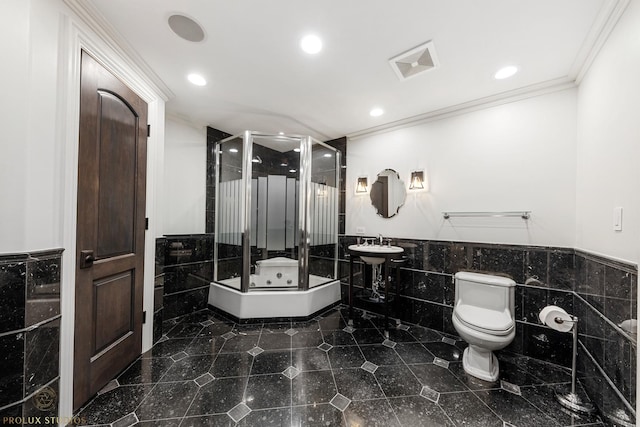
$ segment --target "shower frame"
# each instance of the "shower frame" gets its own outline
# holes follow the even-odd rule
[[[310,239],[312,183],[312,157],[314,143],[334,153],[336,196],[334,207],[333,233],[336,237],[333,250],[334,265],[333,278],[319,286],[338,280],[338,226],[339,198],[338,194],[341,170],[340,151],[333,147],[309,136],[299,135],[278,135],[246,130],[241,134],[234,135],[217,142],[215,148],[216,167],[215,172],[215,198],[214,247],[214,282],[224,285],[218,278],[218,248],[220,201],[221,146],[226,142],[242,138],[242,175],[241,179],[243,191],[240,208],[242,261],[240,292],[245,293],[250,292],[251,260],[251,204],[253,164],[253,146],[255,138],[271,138],[278,140],[293,142],[299,141],[299,175],[297,236],[298,260],[298,286],[292,291],[309,291],[309,283],[310,263],[309,258],[311,238]]]

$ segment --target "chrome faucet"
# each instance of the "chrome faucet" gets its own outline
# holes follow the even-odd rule
[[[378,236],[378,242],[379,246],[382,246],[383,244],[383,237],[380,233]]]

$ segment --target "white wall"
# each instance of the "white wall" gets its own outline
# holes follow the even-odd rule
[[[0,156],[0,253],[30,252],[45,249],[64,248],[62,260],[61,307],[62,316],[60,360],[60,416],[71,417],[73,370],[73,335],[74,314],[77,145],[78,134],[80,49],[85,47],[149,103],[149,122],[158,130],[164,122],[164,104],[168,96],[139,69],[101,29],[77,16],[71,9],[78,6],[58,0],[2,0],[0,4],[0,47],[5,65],[2,72],[3,95],[0,99],[0,113],[3,135]],[[160,129],[148,139],[147,213],[151,218],[150,228],[146,237],[145,270],[153,272],[156,232],[162,232],[154,221],[162,216],[156,214],[162,169],[164,129]],[[145,276],[144,309],[153,312],[153,273]],[[143,326],[143,349],[149,349],[152,339],[152,321]]]
[[[166,121],[165,134],[164,197],[164,225],[163,230],[165,234],[180,234],[205,233],[206,185],[206,128],[194,126],[172,117],[168,117]]]
[[[34,221],[36,227],[43,222],[49,223],[51,210],[50,201],[46,199],[42,203],[40,212],[27,215],[27,206],[33,199],[30,191],[41,192],[29,186],[29,181],[40,180],[45,188],[52,183],[51,167],[47,167],[42,171],[38,171],[30,157],[34,147],[31,137],[29,117],[33,102],[30,84],[35,76],[30,73],[33,55],[30,51],[31,39],[33,31],[30,27],[31,2],[23,0],[8,0],[0,3],[0,14],[2,21],[0,28],[0,49],[3,53],[5,64],[10,62],[11,66],[2,66],[3,94],[0,98],[0,120],[3,134],[1,142],[0,169],[0,198],[2,205],[0,212],[0,253],[6,253],[53,247],[50,236],[33,242],[27,242],[27,231]],[[49,106],[53,97],[55,103],[55,85],[44,90],[39,96],[43,104]],[[54,142],[54,132],[51,128],[50,133],[40,142],[46,153],[50,153],[50,148]],[[45,76],[55,74],[56,63],[38,71]],[[42,118],[51,126],[46,116]]]
[[[625,12],[579,86],[578,97],[577,203],[576,246],[581,249],[636,263],[640,260],[640,97],[640,1],[631,1]],[[613,209],[616,205],[623,207],[623,230],[615,232],[612,227]]]
[[[348,141],[346,234],[355,234],[357,227],[365,227],[365,234],[395,237],[574,247],[575,225],[576,89],[569,89],[401,129]],[[368,175],[370,183],[374,181],[377,173],[386,168],[395,169],[408,186],[410,171],[416,169],[425,169],[430,190],[419,193],[408,193],[406,202],[395,218],[383,219],[377,216],[368,196],[354,195],[354,188],[358,176]],[[519,218],[443,219],[442,211],[510,211],[531,210],[531,220],[525,221]]]

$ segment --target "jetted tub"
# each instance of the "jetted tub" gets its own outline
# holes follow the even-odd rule
[[[260,260],[256,262],[255,274],[251,275],[250,287],[298,287],[298,260],[282,257],[276,257],[270,259]]]
[[[303,291],[297,290],[298,284],[298,261],[284,257],[256,261],[256,274],[250,274],[250,292],[240,292],[241,278],[237,277],[222,280],[218,283],[211,283],[209,295],[209,304],[239,319],[286,317],[307,317],[340,301],[341,296],[340,281],[324,277],[309,275],[309,290]]]

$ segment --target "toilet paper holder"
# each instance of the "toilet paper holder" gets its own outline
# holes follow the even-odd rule
[[[574,323],[574,325],[578,322],[578,318],[574,316],[570,315],[571,319],[564,319],[560,317],[556,317],[554,318],[554,322],[558,324],[569,323]]]
[[[547,306],[540,312],[539,317],[541,322],[555,330],[563,332],[572,332],[573,343],[572,366],[572,371],[571,392],[562,394],[557,391],[556,398],[561,405],[570,410],[577,412],[588,414],[595,412],[595,408],[592,403],[581,398],[576,391],[578,332],[578,324],[579,320],[577,316],[571,315],[561,308],[556,306]],[[551,318],[556,325],[550,324],[551,319],[546,315],[548,312],[559,313]],[[556,327],[566,323],[572,323],[570,329]]]

